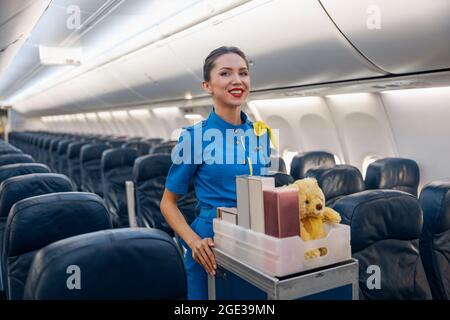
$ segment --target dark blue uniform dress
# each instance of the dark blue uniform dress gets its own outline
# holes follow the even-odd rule
[[[234,125],[225,121],[217,115],[213,109],[207,119],[185,129],[181,134],[177,145],[172,152],[172,163],[166,182],[166,189],[181,196],[187,192],[190,180],[193,178],[200,211],[199,216],[191,223],[191,228],[202,238],[214,236],[212,222],[216,215],[216,207],[236,207],[236,175],[264,175],[269,166],[270,156],[270,149],[269,134],[266,133],[258,137],[254,134],[253,123],[248,120],[246,114],[241,112],[242,125]],[[185,259],[188,287],[188,299],[207,299],[207,275],[203,267],[192,258],[192,253],[189,247],[183,243],[187,250]]]

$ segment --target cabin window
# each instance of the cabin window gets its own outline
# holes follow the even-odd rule
[[[295,150],[290,148],[285,148],[282,154],[283,161],[284,160],[285,161],[287,173],[290,173],[290,169],[292,160],[298,153],[299,152]]]
[[[369,155],[364,158],[362,166],[362,173],[364,180],[367,170],[368,166],[375,161],[382,158],[381,156],[377,155]]]

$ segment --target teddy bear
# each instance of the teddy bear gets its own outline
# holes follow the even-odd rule
[[[325,206],[325,196],[320,188],[316,179],[312,178],[305,178],[296,181],[288,187],[295,188],[298,190],[299,200],[300,236],[305,241],[318,239],[326,237],[325,222],[339,224],[341,220],[340,214],[331,208]],[[327,253],[326,248],[319,248],[315,249],[312,249],[305,252],[305,258],[309,259],[324,255]]]

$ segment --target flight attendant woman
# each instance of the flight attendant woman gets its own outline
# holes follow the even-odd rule
[[[270,154],[269,131],[262,122],[254,123],[250,122],[245,113],[241,111],[241,105],[245,102],[250,90],[249,64],[244,53],[236,47],[221,47],[212,51],[205,60],[203,70],[204,76],[203,89],[211,95],[215,105],[207,119],[185,129],[172,153],[172,164],[166,181],[165,190],[160,207],[167,222],[180,237],[186,249],[185,263],[188,287],[188,299],[207,299],[207,272],[214,276],[216,268],[216,260],[210,247],[214,247],[212,219],[216,217],[216,207],[236,207],[236,176],[245,174],[262,175],[269,164]],[[187,192],[189,183],[193,177],[200,214],[189,227],[177,206],[178,198]]]

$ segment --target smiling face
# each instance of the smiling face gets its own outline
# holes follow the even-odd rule
[[[250,88],[250,79],[248,69],[245,60],[235,53],[228,53],[220,56],[214,61],[214,66],[210,72],[210,80],[202,83],[204,90],[212,95],[216,107],[239,107],[244,103],[248,95]]]

